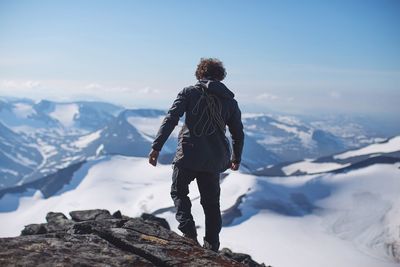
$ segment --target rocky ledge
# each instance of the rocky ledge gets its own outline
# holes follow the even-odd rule
[[[167,222],[163,219],[144,213],[141,218],[131,218],[123,215],[118,211],[111,215],[108,210],[84,210],[70,212],[71,219],[67,218],[63,213],[49,212],[46,217],[47,223],[27,225],[21,232],[21,236],[8,238],[0,238],[0,266],[203,266],[266,266],[253,261],[248,254],[234,253],[228,249],[223,249],[218,253],[207,250],[197,245],[189,239],[182,237],[170,230]]]

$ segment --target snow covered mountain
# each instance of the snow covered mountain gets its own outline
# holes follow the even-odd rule
[[[92,143],[93,144],[101,149],[103,154],[116,154],[130,156],[135,156],[144,157],[148,155],[151,146],[151,142],[138,131],[134,126],[129,123],[127,119],[127,115],[128,111],[122,111],[117,118],[110,123],[103,129],[101,131],[99,139]]]
[[[12,99],[10,100],[0,99],[0,120],[6,125],[16,132],[21,132],[40,129],[56,129],[59,131],[63,130],[69,133],[74,132],[89,132],[100,128],[112,120],[123,108],[111,104],[99,102],[86,102],[82,101],[61,103],[44,100],[37,102],[27,99]]]
[[[111,104],[98,102],[75,102],[61,103],[44,100],[37,102],[27,99],[12,99],[0,98],[0,119],[3,141],[0,150],[0,189],[18,184],[22,185],[53,174],[60,170],[83,161],[103,155],[147,156],[150,146],[165,115],[165,111],[150,109],[135,109],[129,110]],[[353,122],[338,128],[347,130],[341,132],[332,126],[328,127],[320,121],[304,121],[292,116],[285,116],[273,114],[244,114],[243,119],[246,134],[242,165],[242,170],[249,173],[266,166],[274,166],[283,162],[325,156],[376,141],[373,134],[370,136]],[[170,163],[175,153],[177,138],[180,127],[178,126],[166,143],[160,156],[160,163]]]
[[[325,156],[343,151],[350,148],[355,148],[378,141],[383,139],[374,138],[375,134],[370,135],[364,130],[362,126],[350,121],[347,124],[338,122],[335,126],[319,120],[314,121],[300,120],[298,117],[273,114],[244,114],[243,116],[244,125],[247,135],[256,140],[256,142],[279,157],[280,162],[289,161],[294,161],[306,158],[313,158]]]
[[[1,161],[0,170],[0,188],[11,186],[19,182],[21,175],[26,175],[34,171],[39,166],[43,159],[39,151],[34,147],[29,144],[29,139],[14,132],[1,123],[0,124],[0,163]]]
[[[109,103],[91,102],[58,103],[44,100],[37,103],[27,99],[14,99],[8,100],[2,99],[0,103],[0,121],[2,131],[0,135],[5,141],[1,143],[0,156],[5,159],[0,161],[0,169],[8,172],[7,176],[0,176],[0,188],[30,182],[56,172],[70,165],[83,160],[93,155],[81,147],[86,142],[90,142],[90,138],[95,139],[96,131],[104,127],[115,119],[114,115],[123,109]]]
[[[259,176],[229,171],[221,177],[221,208],[223,212],[223,229],[221,235],[222,246],[227,246],[251,254],[256,260],[268,262],[276,266],[396,266],[395,260],[400,260],[399,218],[400,214],[400,162],[372,164],[358,168],[350,168],[345,172],[321,172],[313,174],[288,176],[284,178]],[[145,158],[120,156],[103,156],[75,165],[73,169],[64,170],[65,175],[53,176],[34,184],[0,192],[0,236],[18,235],[24,224],[35,222],[40,223],[49,210],[67,213],[71,210],[82,209],[104,208],[114,211],[119,210],[130,216],[137,216],[144,212],[152,213],[167,219],[173,229],[177,230],[172,201],[169,195],[172,168],[168,165],[150,166]],[[332,158],[343,159],[400,151],[399,136],[391,139],[385,143],[368,146],[360,149],[334,155]],[[199,227],[200,236],[204,234],[204,219],[197,189],[192,183],[190,196],[193,203],[193,212]],[[349,167],[358,162],[350,163]]]
[[[264,176],[284,176],[310,174],[313,174],[325,172],[332,172],[337,173],[349,171],[351,169],[361,168],[378,163],[391,163],[400,162],[400,136],[396,136],[389,139],[357,149],[347,151],[339,154],[313,159],[307,159],[300,161],[289,163],[283,163],[258,169],[252,173],[254,174]]]

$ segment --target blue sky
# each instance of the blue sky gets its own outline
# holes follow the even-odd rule
[[[179,90],[195,82],[194,71],[200,57],[218,57],[224,62],[228,73],[225,83],[236,95],[243,110],[254,112],[276,111],[302,114],[315,113],[338,113],[367,114],[383,116],[398,114],[400,94],[400,1],[377,0],[295,1],[153,1],[12,1],[0,0],[0,95],[23,96],[38,99],[45,98],[57,100],[94,99],[109,101],[132,107],[145,107],[168,108]]]

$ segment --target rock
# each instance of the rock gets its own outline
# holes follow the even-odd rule
[[[33,224],[26,226],[19,237],[7,238],[0,238],[0,266],[133,266],[257,266],[264,266],[253,261],[249,255],[231,252],[230,250],[224,250],[219,254],[203,248],[169,230],[168,222],[160,218],[145,215],[140,218],[130,218],[119,213],[111,215],[107,210],[87,210],[85,211],[74,211],[70,213],[72,220],[68,220],[63,213],[48,213],[46,217],[47,223],[41,224]]]
[[[256,262],[252,259],[250,255],[242,253],[235,253],[231,251],[231,250],[227,248],[223,248],[219,253],[224,256],[228,258],[232,259],[245,265],[251,267],[266,267],[266,265],[264,263],[260,264]],[[267,266],[270,267],[272,266]]]
[[[95,235],[80,235],[58,234],[50,233],[52,234],[23,236],[15,238],[4,238],[0,239],[0,266],[155,266],[151,262],[141,257],[134,254],[129,254],[105,240]]]
[[[44,224],[32,224],[25,226],[25,227],[21,232],[21,234],[22,236],[27,235],[38,235],[47,233],[47,230]]]
[[[67,220],[69,219],[62,213],[58,212],[49,212],[46,216],[46,220],[48,223],[52,222],[56,222],[56,223]]]
[[[108,210],[96,209],[92,210],[76,211],[72,211],[69,213],[72,219],[73,220],[77,222],[83,221],[94,220],[106,219],[113,218],[113,217]]]
[[[152,221],[169,230],[170,230],[170,227],[167,221],[163,218],[157,217],[151,214],[145,213],[143,213],[140,217],[146,221]]]
[[[120,211],[119,210],[115,212],[111,215],[115,218],[118,219],[122,219],[122,215]]]
[[[47,231],[47,232],[51,232],[64,231],[69,228],[73,225],[73,222],[66,217],[63,213],[55,212],[49,212],[46,216],[46,220],[48,223],[44,225]]]

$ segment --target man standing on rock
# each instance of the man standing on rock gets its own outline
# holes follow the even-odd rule
[[[219,235],[222,225],[219,200],[220,196],[220,173],[229,168],[235,171],[239,169],[244,139],[243,126],[241,120],[241,112],[232,92],[221,82],[226,77],[226,72],[222,62],[213,58],[202,58],[195,73],[198,82],[193,86],[186,87],[180,92],[165,118],[152,145],[152,149],[149,155],[149,163],[156,167],[159,154],[164,144],[182,116],[185,114],[185,122],[179,134],[177,151],[173,161],[173,169],[171,195],[177,210],[176,217],[179,223],[178,227],[185,237],[193,239],[197,243],[197,232],[191,212],[191,202],[188,196],[190,182],[196,179],[201,198],[201,204],[204,210],[206,230],[203,246],[217,252],[219,248]],[[227,125],[231,134],[233,151],[225,134]]]

